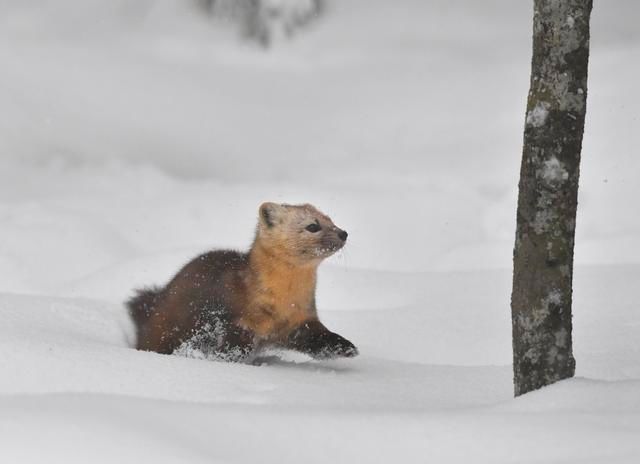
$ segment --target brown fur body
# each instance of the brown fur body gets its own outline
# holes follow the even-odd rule
[[[127,303],[137,329],[137,348],[166,354],[171,353],[186,342],[193,347],[229,360],[245,360],[262,347],[277,346],[298,350],[319,358],[357,355],[357,349],[349,341],[327,329],[318,320],[315,299],[317,268],[321,261],[341,247],[346,240],[346,233],[334,226],[330,219],[309,205],[296,206],[267,203],[260,207],[260,219],[254,243],[248,253],[221,250],[208,252],[196,258],[183,267],[164,288],[142,290]],[[318,224],[318,231],[310,224]]]

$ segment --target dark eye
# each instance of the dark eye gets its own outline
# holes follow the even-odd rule
[[[312,233],[316,233],[320,231],[321,230],[321,226],[320,225],[316,223],[311,223],[313,224],[309,224],[306,228],[306,230]]]

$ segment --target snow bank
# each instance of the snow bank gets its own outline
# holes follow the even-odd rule
[[[132,330],[122,306],[92,300],[0,295],[0,312],[4,317],[0,332],[0,403],[1,457],[9,462],[39,462],[45,454],[51,462],[135,462],[143,456],[162,462],[245,462],[259,457],[264,462],[297,462],[303,455],[308,462],[349,462],[356,458],[378,463],[400,458],[405,462],[545,462],[557,460],[634,463],[640,450],[636,437],[640,430],[639,371],[640,348],[636,337],[623,329],[640,324],[635,306],[616,304],[616,322],[603,330],[599,298],[590,305],[576,301],[576,353],[579,375],[585,375],[584,364],[595,378],[578,377],[512,401],[511,367],[489,365],[507,351],[496,352],[484,365],[463,366],[460,359],[472,360],[497,337],[508,342],[508,331],[495,331],[505,314],[491,309],[502,305],[499,298],[489,297],[461,314],[455,307],[462,298],[453,294],[448,300],[436,293],[429,304],[399,313],[393,310],[322,312],[327,325],[350,336],[361,348],[362,355],[354,360],[315,362],[300,356],[264,357],[260,366],[219,363],[136,351],[129,347]],[[442,274],[440,283],[453,288],[465,284],[469,295],[483,295],[482,289],[501,276],[479,273]],[[588,274],[611,283],[638,277],[640,268],[592,269]],[[598,367],[598,355],[605,353],[608,365]],[[458,365],[438,366],[433,360],[453,361]],[[432,307],[444,308],[434,323]],[[592,288],[597,286],[584,276],[579,280]],[[458,323],[452,328],[441,322],[448,318]],[[581,285],[576,292],[593,298]],[[489,320],[490,330],[483,330]]]

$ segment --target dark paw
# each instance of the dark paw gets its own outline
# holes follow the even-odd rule
[[[317,359],[327,359],[343,357],[354,357],[358,355],[358,350],[350,341],[339,335],[330,331],[317,320],[307,322],[302,325],[290,335],[287,345],[287,347],[307,354]]]
[[[329,359],[342,357],[346,357],[348,358],[358,356],[358,351],[354,344],[338,334],[330,333],[330,335],[324,337],[322,348],[313,356],[318,359]]]

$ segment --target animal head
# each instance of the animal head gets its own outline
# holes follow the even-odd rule
[[[282,256],[298,264],[310,263],[318,263],[322,260],[332,255],[345,245],[347,238],[347,232],[337,227],[329,217],[310,204],[296,205],[280,204],[268,202],[262,204],[259,209],[258,239],[263,246],[275,252],[278,256]]]

